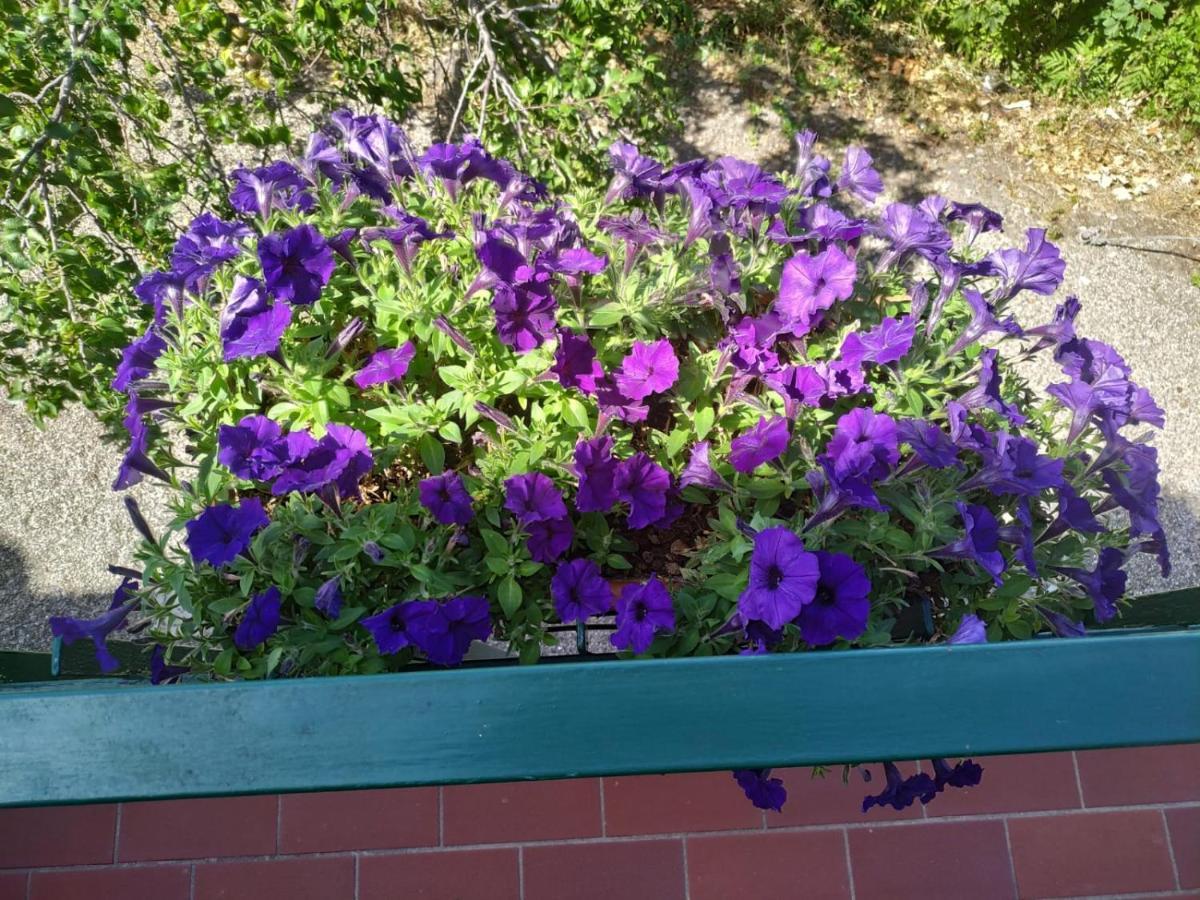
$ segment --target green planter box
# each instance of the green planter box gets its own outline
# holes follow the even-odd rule
[[[374,676],[152,686],[102,678],[0,686],[0,805],[27,805],[471,782],[978,755],[1200,741],[1200,627],[1120,630],[1071,640],[1049,638],[993,645],[916,647],[680,660],[552,662],[526,668],[505,663]],[[1159,619],[1194,614],[1197,592],[1178,593],[1159,601]]]

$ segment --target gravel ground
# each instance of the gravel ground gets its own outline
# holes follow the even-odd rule
[[[933,142],[914,129],[892,118],[858,119],[842,110],[815,108],[808,119],[832,155],[851,134],[875,153],[892,198],[913,199],[935,191],[958,200],[983,202],[1006,215],[1006,239],[1020,244],[1024,228],[1052,223],[1068,266],[1064,289],[1081,296],[1081,332],[1115,344],[1167,412],[1167,427],[1156,439],[1163,471],[1162,513],[1174,559],[1174,574],[1164,582],[1146,556],[1130,564],[1132,594],[1200,584],[1200,409],[1188,389],[1200,372],[1194,353],[1200,345],[1200,292],[1188,277],[1200,260],[1083,242],[1083,229],[1095,229],[1114,242],[1138,244],[1137,235],[1182,233],[1177,224],[1157,218],[1142,204],[1121,204],[1105,199],[1076,204],[1055,191],[1041,188],[1026,164],[988,146]],[[0,402],[0,647],[45,648],[49,639],[46,618],[55,613],[87,614],[101,611],[118,580],[105,570],[110,563],[128,563],[134,535],[120,497],[108,490],[120,456],[119,448],[102,443],[100,428],[83,409],[71,408],[41,432],[17,408]],[[770,114],[755,110],[726,85],[707,83],[696,88],[694,109],[684,118],[697,123],[677,145],[679,156],[733,154],[781,169],[791,164],[791,144]],[[165,493],[145,484],[133,492],[153,526],[166,519]],[[1054,298],[1026,299],[1017,313],[1026,324],[1048,319]],[[1043,383],[1058,376],[1051,367],[1038,372]]]

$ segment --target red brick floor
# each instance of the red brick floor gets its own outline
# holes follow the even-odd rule
[[[735,900],[829,898],[904,900],[1082,897],[1200,897],[1200,745],[983,759],[984,781],[979,787],[937,797],[928,807],[860,814],[861,797],[881,782],[841,784],[840,768],[815,781],[807,770],[781,770],[790,792],[784,814],[762,814],[747,803],[728,773],[714,773],[123,804],[63,808],[0,810],[0,900],[238,900]]]

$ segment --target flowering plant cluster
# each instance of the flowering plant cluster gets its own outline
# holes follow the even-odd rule
[[[883,186],[866,150],[850,147],[836,166],[802,133],[795,173],[783,178],[731,157],[665,166],[625,143],[612,146],[613,179],[606,194],[558,198],[471,139],[415,151],[400,128],[381,117],[336,113],[298,161],[233,172],[228,210],[201,214],[178,240],[167,269],[144,276],[134,292],[154,309],[154,324],[126,350],[112,386],[126,393],[130,442],[115,488],[153,477],[172,486],[176,517],[164,535],[140,522],[142,571],[128,571],[111,613],[96,622],[55,621],[59,634],[98,642],[124,622],[155,641],[155,678],[195,672],[251,678],[392,671],[416,662],[456,666],[475,640],[503,641],[524,662],[535,661],[560,625],[607,623],[618,654],[664,656],[763,653],[920,640],[971,643],[1028,637],[1044,627],[1066,637],[1118,614],[1129,554],[1147,551],[1169,566],[1158,510],[1157,457],[1135,426],[1162,424],[1162,413],[1114,348],[1076,333],[1077,299],[1067,296],[1048,323],[1021,321],[1023,294],[1053,295],[1066,265],[1043,231],[1030,229],[1021,246],[984,252],[1002,218],[983,206],[930,196],[917,205],[878,202]],[[979,767],[936,760],[930,774],[904,779],[891,767],[877,804],[924,802],[947,785],[975,783]],[[1020,376],[1021,361],[1051,353],[1063,378],[1038,394]],[[779,806],[778,780],[759,770],[736,775],[756,803]]]

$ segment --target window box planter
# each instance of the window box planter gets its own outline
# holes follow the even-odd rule
[[[459,670],[431,670],[374,676],[186,684],[159,688],[110,678],[19,683],[0,687],[0,805],[31,805],[457,783],[1014,753],[1200,741],[1200,627],[1172,627],[1200,612],[1200,589],[1144,598],[1133,606],[1141,626],[1070,640],[1040,639],[991,645],[939,646],[699,659],[548,662],[535,666],[469,662]],[[1,662],[11,676],[17,654]]]

